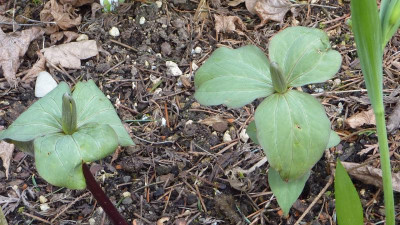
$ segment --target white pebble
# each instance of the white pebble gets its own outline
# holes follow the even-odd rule
[[[40,72],[36,80],[35,89],[35,96],[38,97],[42,97],[44,96],[51,91],[56,87],[57,87],[57,83],[49,73],[45,71],[41,71],[43,72]]]
[[[122,196],[125,197],[123,198],[131,197],[131,193],[129,192],[123,192]]]
[[[109,32],[110,35],[114,37],[118,37],[120,34],[119,29],[116,27],[112,27]]]
[[[167,119],[163,118],[161,120],[161,126],[165,127],[166,125],[166,120]]]
[[[141,16],[143,17],[140,17],[139,22],[140,25],[143,25],[146,21],[145,17]]]
[[[40,205],[40,210],[42,211],[46,211],[50,209],[49,205],[46,203]]]
[[[231,135],[230,136],[229,131],[226,131],[223,136],[223,141],[224,143],[229,142],[233,141],[232,140]]]
[[[155,2],[158,8],[161,8],[162,6],[162,1],[157,1]]]
[[[199,54],[202,52],[202,48],[201,47],[197,47],[194,49],[194,53]]]
[[[39,200],[40,203],[42,204],[47,202],[48,201],[46,197],[42,195],[40,195]]]
[[[89,40],[88,35],[84,34],[80,34],[76,40],[77,42]]]
[[[244,144],[245,142],[246,144],[249,139],[249,137],[246,131],[246,129],[242,129],[242,130],[239,135],[239,136],[242,142],[243,140]]]
[[[89,220],[89,224],[91,225],[95,225],[96,224],[96,220],[94,218],[90,218]]]
[[[167,71],[167,75],[174,76],[181,76],[183,73],[175,62],[169,61],[166,62]]]

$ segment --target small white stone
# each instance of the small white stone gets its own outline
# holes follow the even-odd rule
[[[89,40],[88,35],[84,34],[80,34],[77,38],[76,40],[77,42]]]
[[[156,58],[162,58],[162,57],[161,53],[157,53],[156,56]]]
[[[175,62],[169,61],[166,62],[167,71],[167,75],[174,76],[181,76],[183,73]]]
[[[198,46],[198,48],[197,46],[194,50],[194,53],[199,54],[202,52],[202,48]]]
[[[125,197],[123,198],[131,197],[131,193],[129,192],[123,192],[122,196]]]
[[[141,16],[143,17],[140,17],[139,22],[140,25],[143,25],[146,21],[145,17]]]
[[[333,81],[335,86],[339,86],[341,83],[341,79],[337,78],[338,79],[334,79],[334,81]]]
[[[46,211],[50,209],[49,205],[46,203],[40,205],[40,210],[42,211]]]
[[[249,137],[246,131],[246,129],[242,129],[242,130],[239,135],[240,139],[245,143],[247,143],[247,142],[249,139]]]
[[[195,71],[199,68],[197,64],[194,62],[192,62],[192,70]]]
[[[188,120],[185,124],[185,126],[188,125],[193,124],[193,120]]]
[[[163,1],[157,1],[155,2],[157,6],[157,8],[161,8],[163,3],[161,2]]]
[[[42,195],[40,195],[39,200],[40,203],[43,204],[47,202],[48,201],[46,197]]]
[[[96,220],[94,218],[90,218],[89,220],[89,224],[91,225],[95,225],[96,224]]]
[[[150,65],[148,61],[146,59],[145,63],[145,67],[147,67],[147,69]]]
[[[163,118],[161,120],[161,124],[164,128],[166,125],[166,120],[167,119]]]
[[[51,91],[56,87],[57,87],[57,83],[49,73],[45,71],[41,71],[43,72],[40,72],[36,80],[35,89],[35,96],[38,97],[42,97],[44,96]]]
[[[223,141],[224,143],[229,142],[233,141],[232,140],[231,135],[230,136],[229,131],[226,131],[223,136]]]
[[[114,37],[118,37],[120,34],[119,29],[117,27],[113,27],[109,30],[109,34]]]
[[[151,74],[150,77],[150,79],[153,84],[157,84],[161,79],[161,77],[158,77],[158,78],[155,76]]]
[[[156,90],[155,88],[154,94],[156,94],[156,95],[161,93],[162,92],[162,88],[157,88]]]

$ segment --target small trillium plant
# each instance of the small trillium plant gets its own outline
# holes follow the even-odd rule
[[[291,27],[280,32],[272,38],[269,44],[269,60],[260,49],[255,46],[245,46],[234,50],[224,47],[217,49],[197,72],[195,76],[195,84],[196,90],[195,97],[202,105],[215,105],[224,104],[229,107],[238,108],[250,103],[257,98],[265,98],[256,110],[254,123],[250,124],[248,130],[254,131],[255,136],[250,133],[250,137],[257,140],[264,150],[270,165],[268,176],[269,184],[281,207],[286,214],[303,189],[312,168],[321,157],[325,149],[338,144],[340,140],[336,133],[330,129],[330,122],[322,105],[312,96],[303,92],[293,89],[307,84],[323,82],[333,77],[339,69],[341,64],[341,57],[339,53],[331,49],[328,36],[322,30],[303,27]]]
[[[85,82],[80,82],[76,85],[72,94],[68,85],[62,82],[52,91],[37,101],[26,111],[20,115],[9,128],[0,133],[0,139],[13,143],[22,150],[26,151],[34,155],[38,174],[52,185],[74,189],[83,189],[87,187],[94,195],[115,224],[126,224],[115,208],[95,181],[85,162],[92,162],[103,158],[114,152],[118,145],[129,146],[134,144],[110,102],[92,80]]]

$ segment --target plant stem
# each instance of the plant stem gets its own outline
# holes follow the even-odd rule
[[[112,221],[114,225],[128,225],[128,224],[118,211],[98,184],[90,171],[89,167],[83,161],[82,165],[83,173],[86,180],[87,188],[93,195],[94,197],[109,217]]]
[[[383,109],[382,110],[378,110],[375,113],[378,138],[380,154],[381,165],[383,182],[384,200],[386,219],[386,225],[395,225],[395,219],[394,200],[392,183],[391,170],[390,158],[388,144],[385,119],[383,107],[383,103],[381,101],[380,107],[378,107]]]
[[[64,133],[69,135],[74,133],[76,131],[77,125],[77,117],[76,106],[75,102],[73,98],[69,93],[65,93],[62,98],[62,128],[64,132]]]

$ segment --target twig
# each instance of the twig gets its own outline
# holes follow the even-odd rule
[[[73,206],[76,202],[89,195],[90,193],[91,192],[86,192],[86,193],[80,196],[70,203],[63,209],[50,221],[52,225],[53,223],[54,225],[54,221],[68,209]]]
[[[207,209],[204,202],[198,187],[196,184],[194,184],[196,192],[199,198],[201,204],[204,211],[204,212],[208,213],[207,210]]]
[[[129,49],[134,51],[137,52],[138,52],[138,50],[130,46],[116,40],[112,39],[110,39],[110,41],[117,44]]]
[[[300,217],[296,222],[294,225],[299,225],[302,220],[308,213],[316,203],[322,196],[330,186],[333,183],[334,177],[335,176],[331,175],[326,185],[325,186],[313,201]]]
[[[37,216],[24,212],[22,212],[22,214],[28,216],[32,218],[40,221],[47,224],[53,224],[47,220],[41,218]]]
[[[136,213],[134,213],[132,214],[142,220],[148,224],[154,224],[154,223],[148,220],[140,215]]]
[[[174,143],[174,141],[170,141],[156,142],[149,141],[144,139],[132,134],[132,136],[140,140],[141,141],[151,144],[158,145],[170,143]]]
[[[102,74],[100,76],[102,77],[112,70],[113,70],[117,67],[121,65],[121,64],[125,62],[125,60],[122,61],[118,63],[112,67],[110,68]]]

